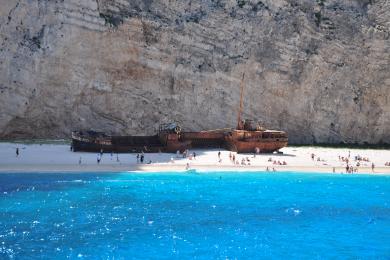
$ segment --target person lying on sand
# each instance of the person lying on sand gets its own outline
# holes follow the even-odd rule
[[[242,165],[247,165],[245,163],[245,159],[243,158],[242,157],[241,164]]]

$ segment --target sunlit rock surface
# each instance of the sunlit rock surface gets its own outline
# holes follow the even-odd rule
[[[57,138],[68,137],[73,129],[94,129],[120,134],[152,134],[157,130],[159,123],[177,121],[187,130],[211,129],[236,126],[240,79],[245,71],[244,117],[258,119],[265,127],[286,130],[292,143],[390,143],[390,2],[386,0],[262,0],[180,0],[56,0],[0,0],[0,138]]]

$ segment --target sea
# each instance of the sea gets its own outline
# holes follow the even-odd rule
[[[390,259],[390,176],[285,172],[270,173],[262,172],[190,172],[137,173],[133,172],[113,173],[11,173],[0,174],[0,259]]]

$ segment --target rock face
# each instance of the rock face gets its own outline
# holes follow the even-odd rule
[[[187,130],[209,129],[235,126],[240,93],[239,84],[245,71],[244,117],[258,119],[265,127],[286,130],[292,143],[390,143],[390,1],[383,0],[179,0],[0,0],[0,138],[57,138],[68,137],[73,129],[92,129],[121,134],[152,134],[157,130],[159,123],[177,121]]]

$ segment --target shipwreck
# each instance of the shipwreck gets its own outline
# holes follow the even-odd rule
[[[255,124],[253,120],[242,120],[243,100],[245,72],[241,78],[240,89],[240,102],[238,112],[237,127],[193,132],[187,132],[182,130],[178,124],[174,123],[160,125],[157,134],[150,136],[121,136],[109,135],[102,132],[88,131],[72,131],[72,151],[129,153],[130,152],[162,152],[175,153],[178,151],[183,152],[188,149],[195,148],[223,148],[240,153],[272,153],[288,145],[288,137],[286,132],[277,130],[268,130],[262,127],[257,123]]]

